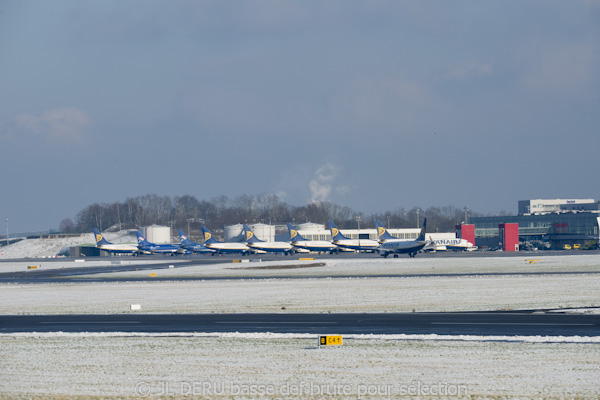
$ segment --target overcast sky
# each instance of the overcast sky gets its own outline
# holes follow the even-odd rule
[[[600,1],[575,1],[270,1],[41,1],[0,0],[0,232],[4,233],[7,217],[11,232],[57,228],[63,218],[75,218],[78,211],[93,203],[110,203],[149,193],[174,197],[189,194],[201,200],[220,195],[274,193],[293,206],[325,199],[367,213],[404,208],[453,205],[481,212],[517,211],[517,200],[537,198],[598,198],[598,154],[600,147]]]

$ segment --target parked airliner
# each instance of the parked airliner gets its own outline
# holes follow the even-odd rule
[[[99,231],[95,228],[92,229],[94,233],[96,242],[96,246],[98,249],[112,253],[136,253],[140,252],[137,246],[132,244],[114,244],[107,241]]]
[[[249,254],[250,248],[243,243],[229,242],[221,242],[217,240],[213,237],[211,232],[204,226],[202,226],[202,230],[204,238],[204,246],[214,251],[218,254],[230,254],[234,253],[239,254]],[[212,253],[213,256],[215,253]]]
[[[339,230],[334,223],[330,220],[328,222],[331,233],[332,239],[332,243],[334,244],[343,250],[347,249],[359,251],[374,251],[379,247],[379,242],[375,240],[367,239],[351,239],[341,234]]]
[[[165,253],[173,255],[176,253],[185,253],[186,251],[182,249],[180,245],[170,244],[157,244],[148,242],[140,232],[136,230],[136,234],[138,242],[138,249],[152,254],[159,253]]]
[[[180,228],[178,231],[181,243],[181,247],[185,249],[194,253],[200,253],[202,254],[213,253],[216,251],[208,248],[206,246],[200,243],[196,243],[189,239]]]
[[[292,224],[288,222],[287,225],[290,235],[290,242],[295,248],[303,250],[318,252],[332,252],[337,248],[334,244],[328,241],[317,241],[309,240],[301,236],[297,231]]]
[[[419,251],[425,247],[429,242],[425,240],[426,228],[426,218],[425,218],[419,235],[416,240],[392,240],[381,243],[378,249],[381,256],[386,257],[390,254],[394,254],[394,258],[398,258],[398,254],[409,254],[410,257],[414,257]]]
[[[247,225],[243,224],[243,228],[245,236],[247,246],[252,249],[262,251],[276,253],[283,253],[290,256],[293,252],[294,247],[290,243],[286,242],[280,242],[264,241],[259,239],[255,236],[253,232]]]
[[[456,251],[472,251],[478,249],[473,244],[465,239],[460,238],[448,239],[432,239],[431,236],[429,242],[424,250],[427,251],[435,250],[436,251],[443,251],[447,250]]]

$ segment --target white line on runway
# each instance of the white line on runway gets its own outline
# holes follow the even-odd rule
[[[431,324],[436,325],[507,325],[530,326],[593,326],[596,324],[575,324],[553,323],[514,323],[492,322],[431,322]]]
[[[101,321],[79,322],[66,321],[48,322],[42,321],[38,323],[41,324],[113,324],[117,323],[120,324],[138,324],[141,322],[139,321]]]
[[[302,324],[306,325],[323,324],[338,324],[338,322],[295,322],[289,321],[291,322],[279,321],[249,321],[251,322],[245,321],[217,321],[214,323],[223,324],[238,324],[242,323],[263,324]]]

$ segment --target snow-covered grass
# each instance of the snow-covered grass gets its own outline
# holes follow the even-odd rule
[[[600,392],[600,344],[500,342],[431,341],[364,339],[345,337],[343,346],[319,349],[315,337],[298,338],[226,336],[200,337],[190,335],[179,337],[17,335],[0,337],[2,351],[0,397],[15,398],[141,398],[277,398],[518,398],[529,399],[596,398]]]
[[[272,312],[319,312],[372,312],[506,310],[545,308],[571,308],[600,307],[600,256],[576,256],[548,256],[532,264],[518,257],[476,258],[370,259],[327,259],[322,266],[313,266],[319,261],[277,261],[258,263],[233,263],[179,267],[175,263],[175,268],[90,275],[97,277],[135,277],[148,279],[140,282],[62,284],[24,285],[0,284],[0,314],[116,313],[128,312],[131,304],[140,304],[143,313]],[[434,276],[445,273],[495,273],[535,272],[541,269],[549,272],[588,271],[599,272],[584,275],[578,274]],[[158,277],[206,277],[206,280],[182,281],[152,281],[150,276],[153,272]],[[395,274],[416,275],[402,278],[385,276]],[[275,276],[288,276],[296,279],[271,278]],[[306,268],[287,269],[293,265]],[[226,277],[231,279],[207,279],[215,277]],[[335,277],[344,275],[365,277]]]
[[[0,398],[138,398],[144,395],[154,398],[434,398],[460,397],[491,398],[597,398],[600,391],[600,337],[498,337],[415,335],[347,335],[342,347],[318,349],[315,335],[235,334],[101,334],[27,333],[0,335]],[[600,257],[595,255],[516,257],[465,257],[456,258],[342,259],[201,265],[108,274],[104,276],[149,278],[138,282],[100,283],[0,284],[0,314],[129,313],[131,304],[140,304],[144,313],[263,312],[371,312],[489,310],[559,308],[577,312],[600,306]],[[191,281],[151,281],[149,273],[175,278],[194,277],[208,279]],[[27,261],[0,264],[0,268],[25,268]],[[564,272],[568,274],[510,275],[519,272]],[[476,274],[472,276],[442,276],[449,273]],[[94,265],[88,260],[71,266]],[[388,277],[401,274],[415,277]]]
[[[104,259],[84,258],[75,260],[71,259],[60,259],[27,261],[15,260],[0,262],[0,273],[13,272],[27,272],[33,274],[39,271],[57,269],[82,268],[117,266],[143,266],[168,262],[175,265],[183,260],[173,259],[170,258],[165,260],[162,255],[154,259],[149,259],[141,260],[131,257],[116,257],[111,260]],[[34,270],[28,267],[36,267]]]
[[[545,308],[576,308],[600,306],[600,274],[589,275],[497,276],[449,278],[434,277],[398,278],[349,278],[185,281],[179,282],[135,282],[86,284],[0,285],[0,314],[96,314],[129,312],[130,304],[140,304],[143,313],[189,313],[306,312],[378,312],[506,310]]]
[[[385,259],[375,255],[371,258],[327,258],[321,259],[315,255],[313,260],[302,261],[298,259],[260,262],[250,262],[184,266],[170,269],[116,272],[104,275],[93,275],[97,277],[120,277],[124,278],[147,277],[149,272],[156,272],[158,277],[173,278],[237,278],[244,277],[251,278],[288,277],[292,278],[303,277],[328,277],[410,275],[482,274],[505,274],[551,272],[600,272],[600,254],[564,256],[536,256],[532,263],[527,255],[520,257],[471,257],[467,254],[463,257],[434,257]]]
[[[46,257],[55,257],[63,248],[77,246],[85,244],[91,245],[95,245],[95,239],[93,233],[88,233],[76,237],[43,239],[25,239],[5,247],[0,248],[0,259],[35,258]],[[127,230],[115,233],[109,233],[103,234],[108,241],[115,243],[137,243],[136,235],[130,235]]]

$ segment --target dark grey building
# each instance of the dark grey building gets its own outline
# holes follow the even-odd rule
[[[561,249],[566,244],[573,245],[578,244],[585,248],[597,246],[599,238],[599,230],[600,212],[559,212],[534,215],[501,216],[487,217],[472,217],[469,222],[475,225],[476,246],[498,247],[499,239],[499,230],[498,225],[502,223],[517,223],[519,227],[519,240],[523,242],[540,241],[549,243],[550,247],[554,249]]]

